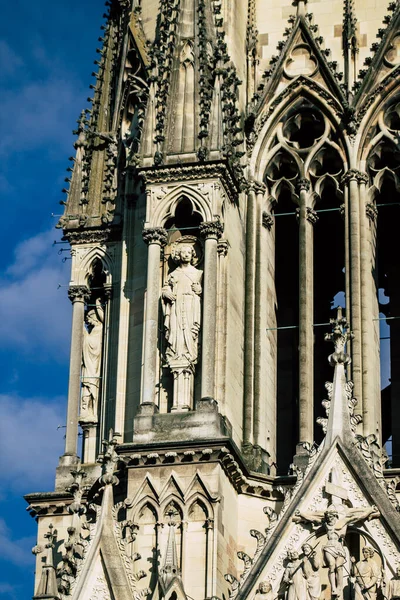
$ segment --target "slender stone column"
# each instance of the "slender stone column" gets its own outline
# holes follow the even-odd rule
[[[255,300],[255,271],[256,267],[255,263],[256,245],[256,195],[253,182],[248,190],[247,201],[246,236],[246,269],[245,292],[245,328],[244,351],[244,398],[243,431],[243,445],[253,442],[254,397],[254,332]]]
[[[313,225],[317,220],[317,216],[314,210],[308,206],[309,193],[311,185],[309,180],[301,179],[298,184],[300,207],[298,212],[299,224],[299,443],[312,442],[313,438],[313,356],[314,352],[313,309]]]
[[[218,243],[217,249],[218,255],[218,283],[217,306],[217,317],[216,328],[217,332],[216,355],[216,396],[221,407],[225,401],[226,377],[226,369],[227,325],[227,256],[229,248],[229,242],[221,239]]]
[[[167,233],[165,229],[161,228],[148,228],[143,230],[143,239],[148,245],[148,260],[147,283],[145,315],[144,330],[143,361],[143,372],[141,402],[142,410],[154,411],[156,409],[155,402],[155,391],[157,380],[157,361],[158,331],[160,291],[160,270],[161,248],[165,246],[167,242]]]
[[[223,232],[223,225],[218,221],[206,222],[200,224],[200,233],[205,239],[204,274],[203,297],[202,352],[201,396],[201,398],[214,398],[215,388],[216,324],[217,292],[217,249],[218,241],[221,237]]]
[[[366,185],[368,178],[367,174],[360,173],[358,181],[359,183],[360,205],[360,250],[361,286],[361,310],[362,318],[361,322],[362,338],[362,384],[363,406],[363,431],[365,436],[377,432],[374,377],[374,352],[376,345],[374,342],[374,332],[372,292],[373,288],[372,265],[370,238],[368,218],[366,208]],[[380,360],[377,354],[376,359]]]
[[[265,242],[265,228],[270,232],[273,222],[272,216],[262,213],[263,198],[266,188],[265,184],[257,183],[256,188],[257,199],[256,214],[256,224],[255,273],[255,295],[254,318],[254,403],[253,426],[253,443],[257,446],[266,447],[265,441],[267,425],[265,415],[271,408],[266,406],[268,394],[266,383],[263,377],[264,367],[266,359],[265,350],[266,323],[263,319],[267,312],[268,293],[266,285],[267,273],[267,250],[264,246]]]
[[[89,287],[74,285],[69,288],[68,295],[73,305],[72,314],[72,326],[69,381],[67,417],[65,452],[64,456],[76,457],[77,452],[78,423],[81,388],[81,373],[82,361],[85,303],[90,296]]]
[[[214,588],[213,584],[214,574],[213,564],[214,540],[214,519],[208,519],[205,521],[206,537],[206,594],[205,598],[212,598],[214,594]]]
[[[350,327],[354,336],[352,340],[352,377],[354,384],[354,395],[358,399],[357,412],[363,412],[362,379],[361,322],[361,298],[360,265],[360,225],[359,188],[358,184],[359,178],[364,175],[355,169],[351,169],[343,176],[343,181],[348,187],[349,192],[348,196],[349,228],[348,233],[349,237],[350,293],[351,319]]]

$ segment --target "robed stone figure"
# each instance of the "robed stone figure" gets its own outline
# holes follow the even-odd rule
[[[188,244],[181,244],[175,252],[174,259],[179,265],[169,276],[167,282],[162,291],[162,296],[164,308],[164,318],[165,336],[167,344],[166,356],[169,364],[182,359],[190,364],[196,364],[198,356],[198,340],[201,322],[201,301],[202,287],[201,283],[203,272],[194,266],[195,254],[194,248]]]
[[[83,352],[82,357],[82,370],[81,374],[82,384],[81,402],[80,421],[97,421],[98,404],[100,385],[101,366],[103,339],[103,333],[104,311],[99,301],[95,308],[88,311],[86,318],[86,326],[84,329]]]

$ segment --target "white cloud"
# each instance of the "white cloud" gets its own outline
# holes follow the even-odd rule
[[[40,398],[25,399],[17,396],[9,395],[0,395],[1,432],[0,441],[0,470],[5,476],[6,483],[3,487],[3,492],[14,492],[44,491],[53,489],[55,468],[59,457],[63,453],[64,439],[64,429],[56,429],[59,425],[65,423],[65,398],[57,398],[52,400]]]
[[[0,313],[2,317],[0,321],[0,345],[8,347],[18,347],[19,351],[30,353],[39,352],[39,357],[46,358],[50,352],[55,360],[64,360],[68,353],[70,330],[70,306],[65,287],[58,288],[59,283],[65,285],[68,280],[69,270],[69,263],[63,263],[61,257],[57,253],[58,246],[52,249],[52,243],[58,233],[54,231],[44,232],[20,243],[15,249],[13,262],[0,280]],[[62,256],[68,256],[67,252]]]
[[[32,560],[31,550],[35,543],[35,538],[31,536],[18,539],[13,539],[12,534],[4,520],[0,518],[0,553],[2,560],[4,560],[20,567],[31,566]],[[4,594],[7,592],[11,592],[16,591],[14,587],[7,584],[0,584],[0,594]]]

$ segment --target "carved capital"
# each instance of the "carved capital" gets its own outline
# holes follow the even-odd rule
[[[306,207],[306,220],[312,224],[313,225],[317,222],[319,218],[317,213],[314,209],[310,207]],[[300,208],[296,208],[296,217],[299,222],[300,214]]]
[[[365,207],[366,215],[371,222],[375,222],[377,218],[378,212],[378,210],[375,203],[373,202],[369,202],[371,203],[367,203]]]
[[[71,302],[73,303],[77,301],[80,302],[86,302],[90,297],[90,291],[88,287],[83,285],[70,285],[68,292],[68,296]]]
[[[111,284],[105,284],[103,288],[103,296],[105,301],[109,301],[112,297],[112,295],[113,289]]]
[[[225,240],[220,239],[217,246],[217,251],[220,256],[222,257],[226,257],[228,253],[229,246],[229,242],[228,241],[224,239]]]
[[[258,194],[261,193],[263,194],[266,191],[267,187],[263,182],[261,182],[253,180],[248,183],[247,191],[253,191]]]
[[[168,237],[167,232],[164,228],[158,227],[153,228],[145,228],[142,233],[143,239],[147,245],[154,244],[158,244],[163,248],[167,243]]]
[[[306,178],[301,178],[297,181],[296,186],[296,188],[298,193],[303,190],[308,191],[306,192],[310,191],[311,187],[311,181]]]
[[[269,213],[265,211],[264,211],[262,215],[262,223],[263,227],[264,227],[270,231],[271,230],[274,223],[274,219],[272,215]]]
[[[358,182],[356,183],[368,183],[369,179],[368,175],[367,174],[356,169],[350,169],[343,175],[342,179],[342,183],[347,184],[351,181],[354,180]]]
[[[200,230],[200,234],[204,239],[213,238],[219,240],[222,236],[223,231],[224,229],[223,224],[218,220],[214,220],[216,221],[212,221],[201,223],[199,228]]]

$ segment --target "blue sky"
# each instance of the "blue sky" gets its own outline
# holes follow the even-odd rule
[[[54,489],[54,477],[57,458],[63,451],[63,429],[56,428],[65,423],[65,398],[67,387],[70,326],[70,308],[66,293],[68,283],[70,262],[63,263],[58,251],[62,246],[52,247],[53,240],[60,238],[50,213],[59,213],[69,156],[74,153],[72,131],[81,110],[86,107],[89,90],[105,4],[97,0],[66,1],[34,0],[13,0],[3,4],[0,26],[0,191],[2,211],[0,223],[0,352],[1,369],[0,404],[0,471],[2,475],[0,490],[0,600],[25,600],[32,597],[34,564],[31,549],[35,543],[36,524],[25,511],[24,493]]]
[[[63,430],[57,427],[65,423],[65,397],[67,389],[70,324],[70,306],[66,296],[70,263],[57,253],[62,246],[52,246],[53,241],[60,238],[50,213],[59,214],[68,159],[74,152],[72,131],[81,110],[86,107],[99,37],[104,4],[98,0],[35,0],[14,0],[3,4],[0,25],[0,191],[2,211],[0,222],[0,357],[1,364],[0,416],[0,600],[25,600],[33,595],[34,562],[30,551],[36,541],[36,524],[25,511],[26,504],[22,497],[24,493],[53,489],[57,458],[63,451]]]

